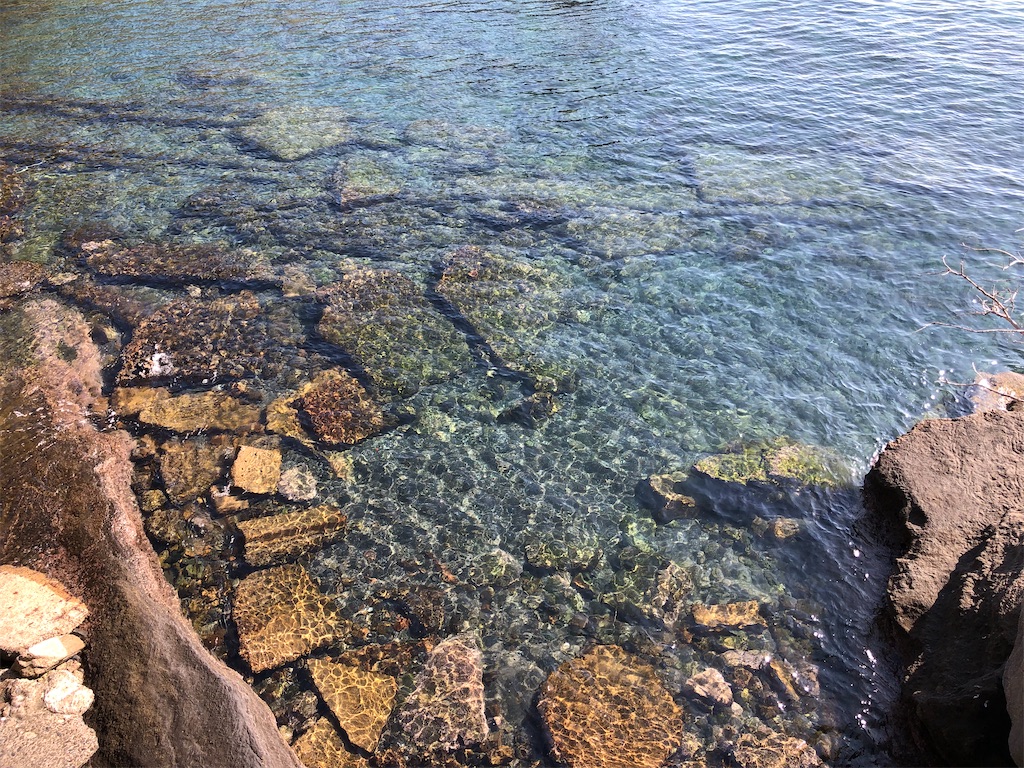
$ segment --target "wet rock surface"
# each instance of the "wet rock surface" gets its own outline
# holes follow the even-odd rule
[[[682,744],[682,714],[651,668],[615,646],[598,646],[581,658],[567,662],[550,675],[542,688],[538,706],[556,758],[574,768],[659,768]]]
[[[324,505],[310,509],[276,514],[239,522],[238,527],[244,538],[244,559],[253,566],[260,567],[293,559],[318,548],[323,548],[344,535],[346,518],[337,507]]]
[[[313,434],[323,443],[329,446],[342,446],[354,444],[382,431],[385,425],[384,414],[378,405],[355,378],[342,371],[329,371],[320,376],[301,392],[296,402],[301,415],[308,420]]]
[[[889,580],[887,613],[899,636],[907,667],[903,690],[907,716],[919,746],[933,760],[952,764],[978,762],[1006,764],[1010,723],[1001,681],[1002,669],[1015,643],[1024,592],[1024,511],[1020,507],[1024,482],[1019,455],[1024,423],[1020,412],[992,410],[953,420],[927,420],[888,445],[865,480],[865,491],[883,530],[890,536],[899,554]]]
[[[371,753],[375,751],[385,725],[390,717],[398,690],[398,683],[394,677],[363,669],[354,665],[338,663],[322,659],[311,659],[307,664],[316,686],[351,742],[361,749]]]

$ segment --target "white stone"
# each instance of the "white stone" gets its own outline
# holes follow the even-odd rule
[[[25,677],[37,677],[78,653],[84,648],[84,641],[76,635],[69,634],[61,637],[54,637],[40,642],[30,647],[18,657],[15,668],[18,673]]]
[[[62,670],[53,671],[45,678],[46,690],[43,696],[44,704],[49,711],[56,714],[71,715],[81,715],[91,707],[94,700],[94,695],[92,690],[80,684],[73,673]]]

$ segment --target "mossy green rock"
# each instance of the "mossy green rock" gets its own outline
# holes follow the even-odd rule
[[[386,270],[362,269],[352,271],[325,290],[327,302],[318,330],[324,338],[348,351],[364,368],[377,387],[384,392],[409,396],[425,385],[446,380],[471,367],[472,361],[468,344],[451,322],[434,309],[424,297],[423,292],[413,281],[397,272]]]
[[[552,374],[552,367],[543,354],[544,342],[558,318],[563,305],[562,290],[554,273],[539,263],[492,253],[475,246],[467,246],[455,250],[447,259],[437,290],[473,327],[486,342],[500,363],[511,370],[542,381],[544,390],[557,386],[557,380],[572,378],[566,373]]]
[[[725,482],[749,484],[754,483],[797,483],[801,485],[834,488],[849,484],[848,472],[839,457],[826,450],[780,438],[770,442],[747,445],[728,452],[709,456],[696,462],[693,469],[708,477]]]

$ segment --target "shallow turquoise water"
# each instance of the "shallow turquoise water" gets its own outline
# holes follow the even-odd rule
[[[884,564],[852,530],[860,511],[856,494],[799,497],[792,508],[809,522],[810,535],[787,548],[734,539],[744,523],[719,519],[655,527],[633,499],[635,482],[736,442],[784,435],[839,452],[856,480],[885,441],[952,399],[940,380],[970,381],[973,369],[1019,364],[1019,350],[1002,339],[921,327],[971,307],[962,286],[940,277],[942,256],[969,258],[980,277],[1001,277],[999,259],[966,252],[962,244],[1016,247],[1024,193],[1019,93],[1024,92],[1023,11],[1012,3],[533,2],[253,2],[8,2],[0,10],[0,156],[24,169],[35,190],[16,257],[46,261],[58,234],[76,224],[102,220],[136,237],[226,241],[260,252],[278,269],[297,264],[319,285],[338,278],[343,260],[391,267],[429,286],[439,258],[454,247],[473,243],[540,264],[559,285],[559,321],[537,341],[542,355],[576,370],[580,383],[555,416],[534,429],[494,421],[492,404],[515,402],[515,384],[496,384],[484,368],[411,398],[415,421],[352,449],[357,483],[325,485],[325,495],[348,503],[366,547],[383,546],[391,555],[370,568],[351,542],[326,551],[314,566],[326,584],[359,566],[367,584],[408,553],[427,548],[469,583],[479,558],[496,550],[520,554],[537,535],[592,541],[612,561],[627,538],[697,571],[696,592],[703,601],[766,599],[785,613],[789,597],[814,603],[825,698],[834,698],[845,743],[839,763],[876,761],[890,690],[867,647]],[[516,686],[578,652],[581,642],[556,621],[553,629],[528,624],[540,601],[572,603],[581,597],[541,583],[535,596],[512,593],[489,615],[465,608],[461,619],[480,632],[492,667],[517,670]],[[338,164],[369,164],[401,191],[355,206],[338,205],[333,179]],[[318,120],[326,113],[352,127],[348,140],[318,145]],[[293,159],[272,144],[298,135],[317,149]],[[268,114],[283,117],[271,139],[250,129]],[[366,595],[355,576],[344,597],[354,611]]]

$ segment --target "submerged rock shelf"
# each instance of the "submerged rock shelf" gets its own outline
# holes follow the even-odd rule
[[[850,172],[834,185],[806,170],[787,176],[784,157],[761,157],[757,177],[770,180],[768,197],[741,188],[721,164],[746,162],[720,148],[699,169],[694,188],[619,185],[562,172],[557,159],[517,160],[511,136],[487,128],[432,120],[390,127],[318,109],[190,119],[179,110],[155,114],[107,106],[110,119],[131,112],[124,135],[103,149],[108,162],[121,149],[131,174],[151,140],[172,126],[210,149],[192,176],[146,207],[118,212],[91,202],[99,189],[80,174],[99,158],[56,152],[4,206],[12,224],[0,271],[2,322],[31,330],[41,304],[85,327],[90,340],[57,349],[56,359],[89,363],[98,439],[118,440],[145,531],[190,623],[207,648],[242,674],[267,705],[283,738],[306,765],[416,765],[725,766],[845,764],[870,746],[854,725],[864,704],[846,692],[849,670],[822,668],[839,622],[801,582],[823,526],[807,516],[807,501],[845,513],[860,507],[849,466],[829,452],[781,436],[743,408],[722,408],[699,442],[687,439],[698,427],[680,401],[669,416],[652,407],[643,383],[606,384],[603,357],[625,330],[616,286],[683,247],[725,259],[752,259],[792,240],[793,231],[762,211],[713,221],[725,206],[786,206],[797,221],[855,215],[871,203],[862,177]],[[48,114],[73,135],[101,106],[18,101],[19,115]],[[265,709],[231,728],[254,728],[261,750],[287,765]],[[115,712],[100,731],[100,752],[113,761],[130,753]],[[201,728],[190,753],[210,762],[237,745],[206,744],[217,735]],[[227,182],[203,177],[202,168],[232,171],[242,157],[251,167]],[[58,208],[73,199],[85,221],[61,222]],[[850,579],[833,563],[822,567],[823,581]],[[221,686],[218,662],[205,659],[202,672]],[[216,697],[197,695],[197,719]],[[228,686],[242,709],[256,705]]]

